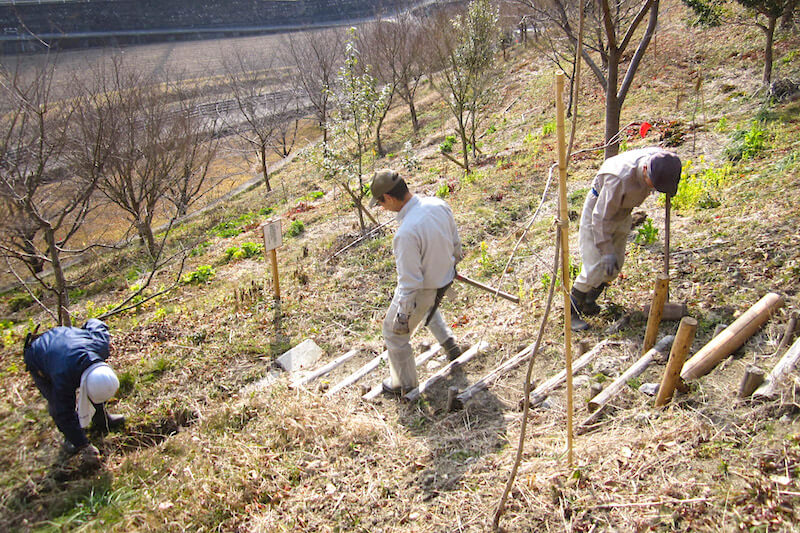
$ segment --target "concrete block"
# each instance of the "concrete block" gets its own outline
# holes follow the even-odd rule
[[[299,370],[308,368],[316,363],[323,354],[323,350],[311,339],[306,339],[276,359],[276,364],[288,372],[295,372]]]

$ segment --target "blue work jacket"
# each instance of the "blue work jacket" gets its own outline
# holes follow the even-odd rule
[[[93,364],[105,361],[109,355],[110,335],[106,324],[96,319],[90,319],[83,328],[67,327],[57,327],[47,331],[35,340],[25,349],[24,358],[27,370],[30,372],[37,387],[48,402],[49,412],[58,428],[74,446],[80,447],[89,442],[80,425],[76,408],[76,392],[79,387],[83,372]]]

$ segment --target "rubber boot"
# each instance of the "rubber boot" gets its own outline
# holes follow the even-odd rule
[[[442,345],[442,346],[446,353],[449,361],[452,361],[456,359],[462,354],[461,350],[455,341],[454,337],[449,337]]]
[[[606,283],[603,283],[597,287],[591,289],[585,293],[585,297],[581,311],[583,315],[588,316],[598,315],[601,309],[596,303],[597,298],[600,296],[607,285]]]
[[[123,427],[125,423],[125,417],[121,415],[111,414],[106,412],[104,404],[93,404],[95,408],[95,414],[93,415],[92,422],[93,426],[103,433]]]
[[[572,331],[584,331],[589,329],[589,325],[581,317],[581,312],[587,295],[581,291],[578,290],[573,287],[570,295],[570,299],[572,307],[570,319],[570,327]]]

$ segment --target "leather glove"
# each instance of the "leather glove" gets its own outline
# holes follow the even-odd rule
[[[92,465],[92,466],[100,464],[100,452],[94,445],[90,444],[86,444],[78,450],[80,454],[82,462],[88,465]]]
[[[619,270],[619,266],[617,258],[615,254],[606,254],[601,257],[600,261],[600,265],[603,271],[607,277],[611,277]]]
[[[392,331],[396,334],[401,335],[410,334],[409,325],[409,315],[398,312],[395,317],[393,321],[392,327]]]

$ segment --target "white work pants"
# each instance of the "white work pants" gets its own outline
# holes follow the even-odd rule
[[[411,335],[418,326],[425,321],[434,302],[436,294],[436,289],[420,289],[415,292],[415,307],[409,319],[409,334],[397,334],[392,331],[392,327],[398,308],[396,291],[383,322],[383,334],[388,353],[391,382],[391,387],[400,387],[405,390],[410,390],[418,386],[418,381],[413,352],[410,342]],[[444,321],[437,308],[428,324],[428,328],[440,344],[444,343],[452,335],[452,331]]]
[[[579,246],[582,262],[581,270],[573,285],[574,288],[582,292],[586,292],[616,278],[624,262],[627,239],[633,223],[630,214],[615,225],[612,230],[612,241],[618,260],[619,269],[614,271],[611,276],[607,276],[600,264],[600,260],[603,254],[595,244],[592,221],[592,213],[598,198],[590,191],[586,199],[580,221],[579,236]]]

